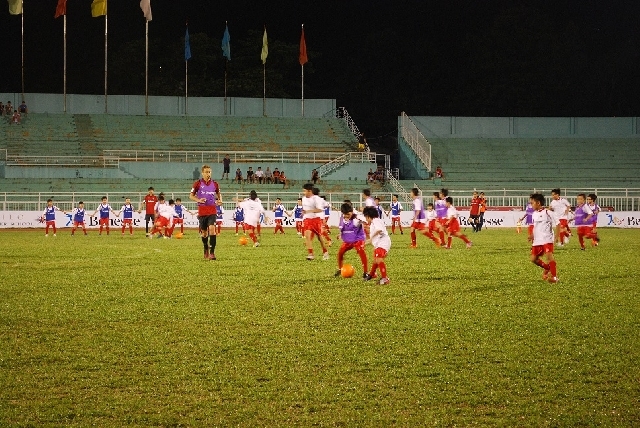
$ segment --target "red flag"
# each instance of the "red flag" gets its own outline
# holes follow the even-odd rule
[[[57,18],[61,16],[66,15],[66,6],[67,0],[58,0],[58,2],[54,18]]]
[[[305,39],[304,34],[304,28],[302,28],[300,43],[299,62],[301,66],[305,66],[303,65],[308,62],[307,52]]]

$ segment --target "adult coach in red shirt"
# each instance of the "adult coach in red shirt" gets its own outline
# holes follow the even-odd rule
[[[142,205],[145,204],[145,220],[146,234],[149,235],[149,222],[151,221],[152,224],[154,224],[155,218],[155,206],[158,201],[158,197],[154,195],[154,188],[149,186],[148,190],[148,194],[144,198],[139,207],[138,212],[140,213],[142,210]]]
[[[199,229],[204,247],[204,258],[208,260],[216,260],[215,252],[216,240],[217,201],[222,202],[218,183],[211,179],[211,168],[207,165],[203,165],[201,169],[202,178],[193,183],[189,198],[198,204],[198,211]]]
[[[479,228],[480,208],[482,201],[479,197],[478,192],[474,191],[470,206],[470,222],[474,232],[478,232]]]

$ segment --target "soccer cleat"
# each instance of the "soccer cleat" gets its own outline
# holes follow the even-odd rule
[[[340,277],[341,275],[341,269],[337,269],[334,275],[334,277]]]
[[[204,258],[205,260],[209,260],[209,252],[208,250],[204,250]]]
[[[552,284],[558,283],[559,279],[556,277],[549,277],[548,282]]]
[[[364,273],[363,275],[363,279],[364,281],[368,281],[372,279],[373,277],[367,273]]]
[[[581,247],[580,249],[581,251],[585,251],[585,247]]]
[[[235,233],[235,236],[238,236],[238,233]]]
[[[55,238],[57,236],[55,232],[53,235]]]
[[[260,243],[259,242],[255,242],[253,246],[254,247],[259,247],[260,245]]]
[[[470,249],[472,246],[472,242],[468,242],[466,245],[466,248]]]
[[[401,231],[400,234],[403,235],[403,231]]]
[[[415,244],[410,244],[409,248],[412,249],[416,249],[417,247],[417,245]]]
[[[315,258],[313,254],[308,254],[306,258],[308,260],[314,260],[314,258]]]
[[[566,237],[564,241],[565,246],[566,245],[569,244],[570,240],[570,235]]]
[[[322,261],[323,260],[329,260],[330,258],[329,254],[330,253],[327,252],[323,253]]]
[[[210,253],[208,259],[211,260],[216,260],[216,257],[214,253]]]
[[[547,281],[549,278],[549,271],[547,270],[545,270],[542,275],[542,279],[545,281]]]
[[[46,237],[50,236],[46,233],[45,236]]]
[[[382,278],[381,280],[380,278],[379,284],[382,285],[386,285],[390,283],[390,282],[389,278]]]

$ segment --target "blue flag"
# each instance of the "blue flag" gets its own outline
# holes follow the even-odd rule
[[[227,60],[231,61],[230,46],[230,36],[228,28],[228,26],[226,26],[223,37],[222,42],[222,46],[223,56],[227,58]]]
[[[189,35],[188,28],[187,26],[185,37],[185,61],[188,61],[191,57],[190,40]]]

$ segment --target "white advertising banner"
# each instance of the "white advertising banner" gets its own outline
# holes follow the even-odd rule
[[[0,228],[43,228],[45,224],[41,211],[0,211]],[[601,212],[598,217],[598,227],[640,228],[640,212]],[[524,215],[524,211],[486,211],[484,217],[484,228],[503,227],[516,227],[518,220]],[[56,224],[57,228],[73,227],[72,214],[65,214],[61,212],[56,212]],[[228,210],[224,213],[223,227],[234,227],[233,212]],[[186,227],[198,228],[198,218],[187,213],[184,222]],[[401,221],[403,226],[409,227],[413,216],[412,212],[403,211],[401,215]],[[144,215],[134,213],[133,221],[134,227],[145,227]],[[470,227],[468,221],[469,211],[460,211],[459,221],[462,227]],[[98,228],[98,218],[85,216],[85,223],[87,228]],[[274,225],[273,213],[268,211],[265,215],[262,224],[268,227]],[[340,213],[332,210],[329,222],[330,226],[337,226],[339,221]],[[110,216],[110,225],[115,228],[121,227],[123,219]],[[295,223],[293,218],[286,216],[283,222],[284,227],[294,227]],[[384,214],[383,219],[386,225],[391,226],[391,219]]]

